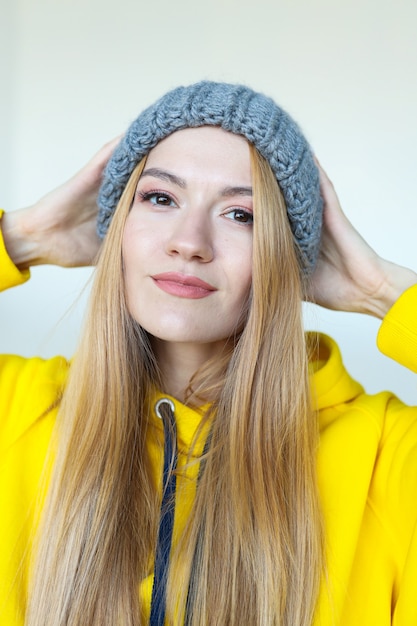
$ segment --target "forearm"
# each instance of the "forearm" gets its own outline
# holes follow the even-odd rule
[[[24,269],[20,270],[11,259],[3,241],[2,222],[3,211],[0,208],[0,291],[2,291],[21,284],[30,278],[30,273],[29,269]]]
[[[417,273],[408,268],[400,266],[385,260],[380,260],[385,270],[385,279],[380,288],[373,298],[370,297],[368,303],[368,313],[382,320],[394,304],[405,291],[417,283]]]
[[[103,169],[118,140],[118,138],[102,148],[80,171],[67,181],[43,197],[30,207],[4,214],[0,223],[8,255],[18,269],[25,270],[34,265],[49,264],[67,267],[76,267],[90,265],[94,262],[100,243],[96,231],[96,220],[97,210],[96,199],[101,180]]]
[[[43,256],[41,243],[35,232],[31,232],[27,224],[26,218],[28,209],[22,209],[9,213],[4,213],[1,219],[1,225],[5,247],[10,258],[19,270],[25,270],[32,266],[42,263]]]

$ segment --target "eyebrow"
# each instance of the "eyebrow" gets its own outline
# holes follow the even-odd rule
[[[157,168],[148,168],[142,173],[141,178],[148,176],[154,177],[164,181],[170,182],[182,188],[186,188],[186,181],[183,179],[167,171]]]
[[[226,197],[234,196],[238,195],[243,196],[252,196],[252,189],[251,187],[239,186],[230,186],[232,187],[227,187],[222,190],[221,192],[221,196]]]
[[[148,168],[142,173],[141,178],[148,176],[158,178],[158,179],[172,183],[183,189],[187,187],[186,180],[165,170],[158,168]],[[252,188],[244,186],[229,186],[222,189],[220,193],[221,197],[242,196],[252,196]]]

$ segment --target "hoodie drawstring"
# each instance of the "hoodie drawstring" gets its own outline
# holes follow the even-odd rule
[[[178,460],[176,426],[174,413],[175,407],[172,401],[166,398],[162,398],[155,404],[155,412],[162,420],[164,428],[164,456],[162,501],[155,557],[154,578],[151,603],[150,626],[164,626],[166,609],[166,596],[167,578],[174,523],[176,480],[175,472]]]

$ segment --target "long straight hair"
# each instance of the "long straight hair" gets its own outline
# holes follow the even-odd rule
[[[306,344],[302,326],[302,282],[299,259],[288,222],[284,201],[268,163],[250,146],[254,202],[253,279],[245,327],[233,343],[227,362],[213,363],[195,376],[191,387],[212,400],[210,446],[202,462],[196,498],[184,534],[171,553],[167,601],[167,624],[180,624],[185,619],[191,626],[252,624],[258,626],[309,626],[313,617],[323,565],[323,539],[315,472],[318,425],[310,410]],[[57,447],[52,478],[39,535],[27,621],[28,626],[137,625],[145,621],[137,587],[148,573],[156,542],[160,498],[152,474],[147,449],[149,407],[146,402],[153,386],[161,383],[148,336],[128,314],[123,281],[122,241],[124,226],[144,163],[140,163],[129,181],[109,229],[97,267],[86,326],[63,399],[57,427]]]

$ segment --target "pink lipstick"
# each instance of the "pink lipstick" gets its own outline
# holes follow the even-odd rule
[[[151,277],[157,286],[162,290],[172,295],[184,298],[197,299],[206,297],[216,291],[216,288],[202,280],[193,276],[189,276],[175,272],[166,272]]]

